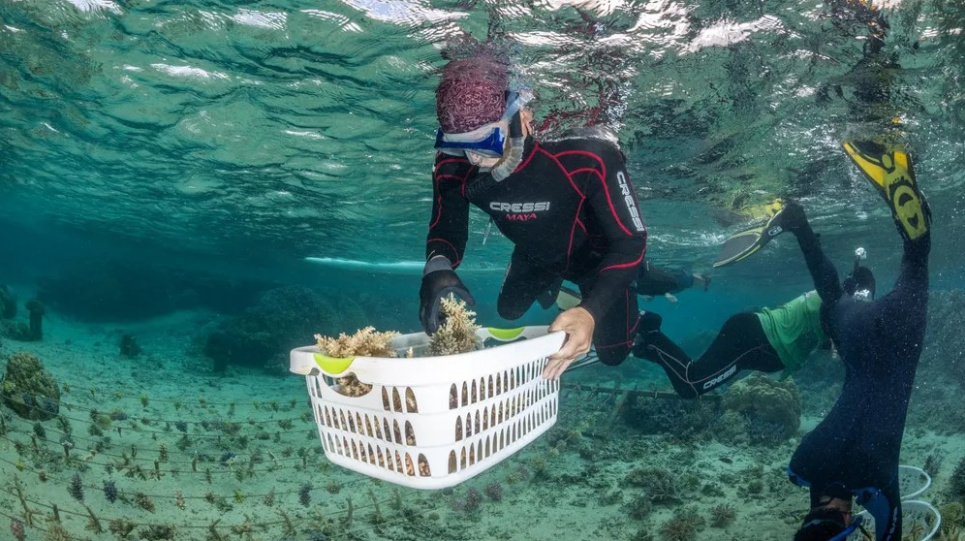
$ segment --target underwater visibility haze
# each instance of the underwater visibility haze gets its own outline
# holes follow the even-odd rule
[[[302,378],[289,372],[289,349],[368,326],[407,333],[419,331],[418,296],[432,196],[436,87],[447,50],[475,41],[491,41],[512,63],[512,86],[533,90],[537,136],[550,138],[587,125],[604,125],[618,135],[649,233],[647,258],[660,265],[713,276],[710,285],[640,304],[663,315],[663,330],[696,357],[731,314],[785,302],[814,287],[792,236],[784,234],[746,262],[711,268],[726,237],[761,220],[763,206],[780,197],[800,200],[840,273],[850,270],[855,248],[865,248],[883,294],[897,277],[902,247],[887,208],[840,148],[844,140],[883,138],[905,144],[934,215],[928,331],[907,425],[901,462],[929,473],[933,486],[920,497],[942,511],[940,539],[965,540],[965,338],[965,170],[965,4],[951,0],[534,0],[352,0],[227,2],[122,0],[0,1],[0,356],[6,368],[0,422],[0,539],[57,540],[586,539],[737,540],[790,539],[807,506],[807,493],[788,482],[784,469],[796,445],[833,405],[844,377],[841,362],[819,350],[793,379],[750,377],[694,402],[674,398],[660,368],[632,357],[618,367],[592,366],[563,376],[558,425],[522,451],[464,485],[441,491],[402,489],[332,465],[324,456]],[[496,314],[495,301],[512,247],[476,208],[461,275],[474,294],[480,325],[513,327]],[[9,397],[17,369],[56,399],[27,408]],[[557,312],[533,307],[521,322],[547,326]]]

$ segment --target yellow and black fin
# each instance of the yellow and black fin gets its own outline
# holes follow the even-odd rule
[[[912,163],[911,156],[899,145],[893,144],[887,145],[869,141],[843,142],[844,149],[849,157],[878,191],[887,203],[902,235],[908,240],[913,241],[928,233],[930,225],[931,213],[924,196],[917,185]]]

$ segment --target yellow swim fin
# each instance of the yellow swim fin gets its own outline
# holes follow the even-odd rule
[[[898,145],[888,145],[867,141],[843,142],[844,150],[865,176],[880,193],[891,209],[894,219],[902,236],[910,242],[927,234],[929,230],[931,215],[927,202],[917,185],[910,156]]]
[[[764,207],[769,220],[762,226],[754,227],[737,233],[726,239],[716,260],[712,266],[716,268],[738,262],[752,255],[775,237],[785,231],[781,219],[781,215],[784,208],[784,203],[780,198]]]

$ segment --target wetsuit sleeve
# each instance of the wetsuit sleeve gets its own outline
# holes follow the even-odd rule
[[[828,309],[836,303],[843,293],[838,273],[833,264],[823,252],[818,236],[814,232],[806,221],[793,231],[797,239],[805,259],[806,264],[811,275],[816,289],[823,303]]]
[[[619,299],[624,299],[624,293],[637,277],[647,247],[647,230],[639,213],[639,202],[626,170],[624,157],[616,146],[602,142],[594,142],[590,145],[595,160],[599,160],[588,174],[588,180],[585,186],[585,195],[590,212],[594,213],[607,240],[607,250],[598,268],[595,284],[581,304],[597,321]]]
[[[438,154],[433,173],[433,201],[426,246],[426,260],[442,254],[451,262],[453,268],[457,268],[461,262],[466,246],[468,235],[469,203],[464,194],[466,184],[473,169],[467,159]]]

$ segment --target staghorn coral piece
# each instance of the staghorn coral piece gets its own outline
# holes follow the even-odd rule
[[[341,333],[338,338],[325,337],[319,334],[314,335],[318,346],[328,356],[340,358],[356,356],[377,357],[396,357],[396,352],[388,343],[400,333],[396,332],[376,332],[372,325],[359,330],[351,336]]]
[[[374,327],[369,326],[359,330],[351,336],[341,333],[338,338],[325,337],[319,334],[315,335],[317,346],[327,355],[331,357],[352,357],[356,356],[377,357],[396,357],[396,350],[390,346],[391,340],[400,334],[394,331],[384,332],[377,332]],[[356,397],[365,395],[372,389],[371,385],[360,382],[353,374],[338,378],[337,391],[345,396]]]
[[[436,333],[431,336],[429,346],[430,355],[437,356],[458,354],[474,351],[480,347],[481,343],[476,333],[480,328],[475,321],[475,312],[467,309],[465,303],[451,294],[441,301],[441,311],[445,320]]]

